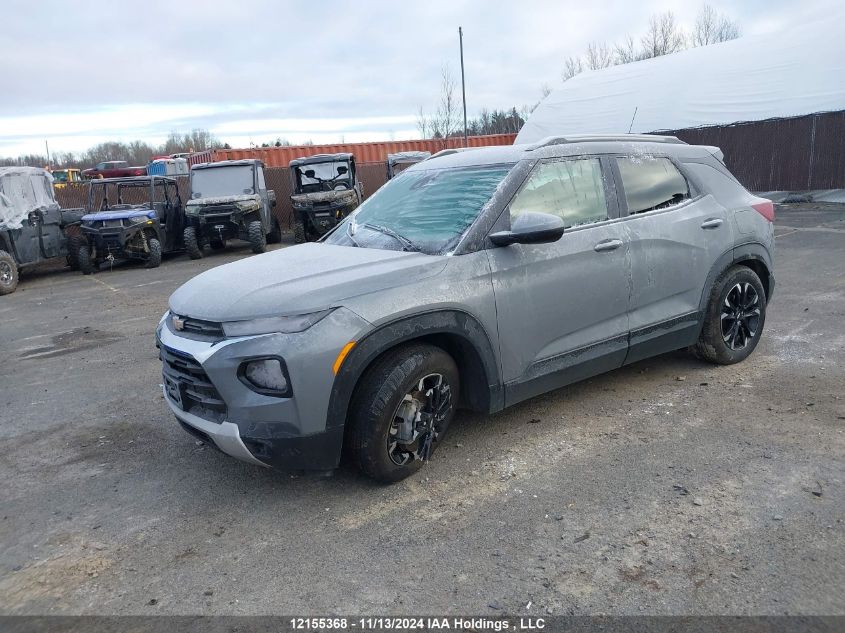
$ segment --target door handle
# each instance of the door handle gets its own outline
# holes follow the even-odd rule
[[[719,218],[711,218],[702,223],[701,226],[702,229],[710,229],[717,228],[723,224],[723,220]]]
[[[600,242],[593,247],[596,252],[606,252],[615,250],[620,247],[624,243],[618,239],[609,239]]]

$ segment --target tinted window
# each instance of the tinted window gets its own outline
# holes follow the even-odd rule
[[[634,214],[662,208],[677,204],[690,197],[689,188],[685,178],[668,158],[648,156],[617,158],[625,192],[629,213]]]
[[[515,198],[510,207],[512,219],[526,212],[537,212],[553,214],[563,218],[566,227],[606,220],[608,216],[600,163],[598,159],[577,159],[542,163],[532,174]]]

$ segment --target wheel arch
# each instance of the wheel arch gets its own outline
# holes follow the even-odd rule
[[[461,406],[475,411],[490,412],[503,409],[503,393],[497,359],[488,335],[478,320],[468,313],[456,309],[431,312],[404,317],[381,326],[358,341],[344,361],[334,381],[328,407],[327,424],[329,428],[344,425],[352,395],[361,378],[373,363],[386,353],[402,345],[423,342],[439,347],[451,355],[458,367],[462,385]]]
[[[711,269],[701,296],[700,307],[702,313],[706,308],[713,286],[720,275],[733,266],[740,265],[750,268],[757,274],[763,285],[766,296],[766,302],[769,302],[774,291],[775,283],[772,267],[770,254],[764,245],[759,243],[747,243],[731,249],[721,255]]]

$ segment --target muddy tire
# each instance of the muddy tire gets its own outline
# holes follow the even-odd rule
[[[81,245],[77,249],[77,254],[76,258],[79,266],[79,270],[85,275],[89,275],[93,273],[95,269],[95,265],[92,260],[89,245],[86,243]]]
[[[68,238],[67,245],[67,250],[68,254],[66,258],[68,264],[71,270],[79,270],[78,253],[80,246],[87,246],[87,241],[84,237],[76,235]]]
[[[294,243],[299,244],[307,242],[307,237],[304,225],[299,219],[294,222],[293,229]]]
[[[266,237],[263,225],[261,221],[253,221],[248,226],[248,240],[251,246],[253,253],[258,254],[264,253],[266,250]]]
[[[201,259],[203,256],[202,250],[199,245],[196,230],[194,227],[188,227],[184,229],[183,236],[183,240],[186,251],[191,259]]]
[[[158,238],[153,237],[148,240],[149,253],[145,265],[146,268],[156,268],[160,266],[162,259],[162,247]]]
[[[268,235],[267,233],[267,243],[272,244],[276,244],[281,242],[281,229],[278,221],[274,214],[271,218],[272,229]]]
[[[438,347],[424,344],[409,344],[388,352],[374,362],[357,385],[350,405],[346,443],[347,453],[363,473],[380,482],[387,483],[399,481],[418,471],[424,462],[419,458],[423,450],[425,434],[421,434],[412,442],[408,442],[409,433],[419,431],[418,422],[413,422],[421,413],[434,412],[432,452],[442,443],[458,403],[460,383],[458,369],[452,357]]]
[[[725,365],[741,362],[751,354],[760,340],[765,322],[766,310],[766,296],[762,283],[755,272],[745,266],[735,266],[724,272],[714,283],[705,313],[705,321],[698,341],[693,349],[695,355],[710,362]]]
[[[17,264],[9,253],[0,249],[0,295],[5,295],[13,293],[17,287],[19,279]]]

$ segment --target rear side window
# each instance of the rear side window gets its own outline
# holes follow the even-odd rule
[[[620,171],[629,213],[636,214],[672,206],[690,198],[689,185],[684,177],[670,160],[664,157],[639,156],[635,157],[621,157],[616,160]]]
[[[561,217],[566,227],[574,226],[606,220],[608,216],[600,161],[596,159],[576,159],[544,163],[538,166],[511,203],[510,210],[512,220],[524,213],[531,212],[547,213]]]

